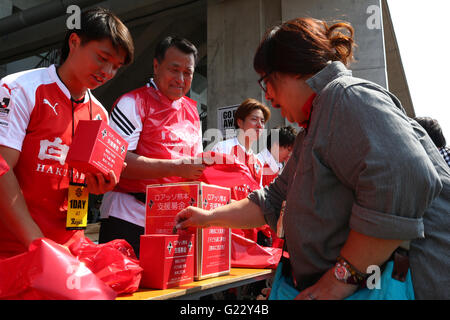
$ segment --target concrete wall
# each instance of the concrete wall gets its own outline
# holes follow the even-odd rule
[[[127,24],[133,37],[135,44],[135,60],[133,64],[120,70],[116,77],[106,84],[94,91],[94,93],[105,106],[108,110],[117,98],[121,95],[129,91],[145,85],[153,73],[153,63],[154,51],[157,43],[163,38],[168,35],[175,35],[186,38],[196,45],[199,51],[199,57],[200,65],[197,66],[197,70],[206,69],[205,63],[206,49],[206,6],[197,6],[190,10],[174,10],[161,16],[154,17],[134,24]]]
[[[13,5],[11,0],[3,0],[1,1],[0,2],[0,19],[8,16],[11,15],[12,11],[12,7]],[[0,65],[0,78],[1,78],[6,75],[7,75],[7,70],[6,65]]]
[[[388,7],[386,0],[382,0],[383,24],[385,43],[385,49],[387,70],[388,78],[389,90],[399,98],[408,116],[415,117],[415,112],[406,77],[401,58],[397,41]]]
[[[382,27],[381,5],[379,0],[318,0],[312,1],[282,0],[282,17],[284,21],[301,16],[309,16],[315,18],[324,20],[331,23],[336,20],[343,20],[351,23],[355,30],[354,38],[357,45],[355,56],[356,61],[350,66],[354,76],[364,78],[374,82],[384,87],[387,87],[387,80],[383,32]]]
[[[208,22],[207,47],[208,57],[208,128],[217,128],[217,108],[238,104],[249,97],[264,101],[263,94],[257,82],[258,77],[253,68],[253,60],[254,54],[267,27],[281,22],[281,9],[279,0],[231,0],[219,1],[209,0],[207,12]],[[282,121],[277,109],[268,125]]]
[[[273,0],[269,1],[259,0],[229,0],[219,1],[209,0],[208,5],[208,128],[217,126],[216,108],[239,103],[247,97],[252,97],[267,103],[256,81],[258,76],[253,69],[253,57],[261,38],[268,27],[293,18],[303,16],[309,16],[331,22],[337,20],[344,20],[350,22],[355,29],[355,39],[358,46],[355,53],[356,61],[351,66],[354,75],[370,80],[387,88],[387,76],[381,10],[381,4],[379,0],[322,0],[309,1],[289,0]],[[267,128],[285,124],[285,120],[281,118],[279,111],[272,108],[273,116]]]
[[[0,2],[0,18],[4,18],[5,17],[11,15],[12,11],[13,4],[11,0],[3,0],[1,1]]]
[[[146,1],[142,0],[129,3],[117,0],[105,0],[99,4],[110,8],[125,21],[133,36],[136,48],[136,58],[134,64],[119,71],[118,75],[106,85],[95,90],[95,94],[108,109],[121,94],[144,85],[152,74],[152,63],[154,48],[158,40],[169,34],[176,34],[189,39],[199,48],[200,62],[196,71],[202,75],[194,78],[193,88],[197,91],[192,94],[207,106],[207,124],[203,128],[217,128],[217,108],[237,104],[249,97],[253,97],[268,104],[257,82],[258,76],[253,69],[253,57],[262,36],[269,27],[298,16],[310,16],[328,21],[339,20],[348,20],[356,29],[355,39],[358,45],[356,52],[357,61],[351,66],[355,76],[368,79],[387,87],[386,62],[381,13],[380,0],[223,0],[185,1],[178,0],[162,1],[158,0]],[[52,35],[53,30],[64,24],[64,16],[42,23],[37,27],[31,27],[17,32],[14,36],[15,41],[9,41],[5,47],[24,46],[19,52],[39,52],[39,45],[58,43],[65,30],[58,30],[58,34]],[[394,93],[403,93],[406,98],[400,99],[405,102],[409,96],[405,77],[400,76],[398,70],[402,70],[396,44],[392,37],[392,31],[389,27],[386,31],[390,54],[388,60],[393,67],[389,77]],[[269,129],[285,123],[278,110],[272,109],[272,117],[267,126]],[[11,0],[1,0],[6,9],[0,6],[0,15],[11,9]],[[35,44],[36,35],[40,35],[39,44]],[[51,40],[46,41],[44,35],[51,35]]]

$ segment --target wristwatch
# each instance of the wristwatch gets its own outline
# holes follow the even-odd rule
[[[352,284],[357,285],[361,287],[366,287],[366,279],[368,278],[369,274],[362,273],[355,268],[349,263],[343,257],[339,256],[335,265],[334,270],[334,275],[337,280],[347,284]]]

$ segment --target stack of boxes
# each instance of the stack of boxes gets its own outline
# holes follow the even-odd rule
[[[229,228],[215,227],[183,231],[173,234],[176,213],[189,206],[195,206],[206,210],[210,210],[230,202],[230,189],[198,182],[190,182],[159,185],[148,185],[146,192],[146,216],[145,235],[141,236],[140,255],[141,266],[144,269],[140,287],[162,289],[174,287],[194,281],[230,273],[230,261],[231,233]]]
[[[206,210],[210,210],[229,203],[231,198],[231,192],[229,188],[206,184],[201,182],[190,182],[159,185],[148,185],[146,192],[146,217],[145,234],[141,236],[140,255],[140,263],[143,270],[141,286],[145,288],[166,289],[194,281],[230,273],[230,266],[231,232],[229,228],[215,227],[182,231],[173,234],[176,214],[183,209],[189,206],[195,206]],[[66,159],[70,166],[81,172],[104,173],[106,176],[111,169],[118,178],[121,173],[128,146],[127,142],[121,137],[103,121],[91,120],[80,120],[74,138]]]

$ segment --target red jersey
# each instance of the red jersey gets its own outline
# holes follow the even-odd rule
[[[197,102],[185,96],[175,101],[170,100],[157,88],[152,80],[148,85],[134,90],[120,97],[111,112],[111,127],[119,133],[129,144],[128,150],[149,158],[164,159],[178,159],[186,157],[194,157],[203,151],[201,124],[197,109]],[[164,177],[166,178],[144,180],[121,178],[115,191],[128,192],[144,192],[147,185],[151,184],[180,182],[186,180],[180,177]]]
[[[236,137],[231,139],[225,140],[218,143],[212,148],[212,151],[221,153],[226,154],[231,154],[235,156],[239,161],[243,163],[249,168],[250,172],[257,183],[261,186],[262,180],[262,165],[260,161],[257,157],[252,151],[246,152],[244,147],[240,143]],[[252,191],[251,189],[247,191]],[[246,197],[246,194],[243,196]]]
[[[262,184],[263,186],[267,186],[278,176],[280,172],[283,167],[282,164],[278,163],[267,148],[266,148],[257,155],[259,160],[260,160],[263,165],[263,171]]]
[[[82,103],[72,103],[70,92],[61,81],[56,73],[56,69],[53,65],[47,68],[34,69],[10,75],[0,80],[0,101],[6,101],[5,107],[8,111],[3,113],[0,117],[0,145],[20,151],[20,156],[14,170],[24,196],[29,212],[42,231],[45,236],[59,243],[63,243],[69,239],[75,231],[65,231],[69,177],[70,171],[65,159],[73,138],[72,125],[73,121],[75,131],[79,120],[100,119],[107,121],[107,112],[99,102],[90,94],[86,94]],[[0,224],[0,257],[10,256],[27,250],[4,225]],[[74,182],[84,182],[84,175],[74,170]]]

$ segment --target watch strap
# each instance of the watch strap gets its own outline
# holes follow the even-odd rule
[[[343,282],[347,284],[352,284],[357,285],[361,287],[366,287],[366,279],[368,278],[369,274],[361,272],[352,265],[345,259],[341,256],[338,256],[334,271],[336,279]]]

